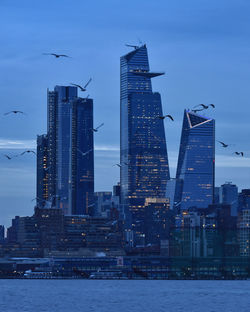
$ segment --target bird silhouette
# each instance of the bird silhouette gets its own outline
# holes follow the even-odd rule
[[[17,113],[22,114],[26,114],[22,111],[15,110],[8,112],[3,115],[8,115],[12,113],[15,114],[19,114]]]
[[[194,109],[196,107],[202,106],[200,107],[203,107],[203,109],[208,109],[211,105],[211,107],[215,108],[215,105],[213,104],[209,104],[207,105],[203,104],[199,104],[195,106],[194,105]]]
[[[50,55],[56,57],[56,58],[65,57],[69,58],[70,56],[63,54],[49,53],[43,53],[43,55]]]
[[[166,118],[168,118],[172,120],[173,121],[174,121],[173,117],[170,115],[165,115],[161,116],[158,116],[155,118],[163,120]]]
[[[243,152],[242,152],[235,152],[232,154],[241,155],[243,158],[244,154]]]
[[[2,156],[4,156],[9,160],[13,159],[11,158],[13,157],[8,156],[10,155],[5,154]]]
[[[113,167],[116,166],[120,168],[122,167],[122,165],[117,163],[118,164],[114,164]]]
[[[216,141],[218,142],[223,146],[221,147],[226,148],[230,145],[229,144],[225,144],[225,143],[221,141]]]
[[[90,129],[94,132],[97,132],[99,128],[103,126],[105,124],[103,123],[98,126],[98,127]]]
[[[90,78],[86,84],[82,87],[82,86],[77,84],[71,83],[70,84],[74,86],[79,88],[82,92],[86,91],[86,89],[89,84],[92,80],[92,78]]]
[[[92,151],[94,150],[92,149],[91,149],[86,152],[82,152],[81,150],[77,148],[77,150],[82,156],[86,156],[88,154]]]
[[[19,155],[21,156],[25,154],[26,153],[34,153],[32,154],[37,155],[36,152],[35,152],[31,150],[27,150],[23,152]]]

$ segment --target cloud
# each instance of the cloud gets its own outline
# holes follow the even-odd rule
[[[32,149],[36,148],[36,141],[34,140],[16,140],[10,139],[0,138],[0,149]]]

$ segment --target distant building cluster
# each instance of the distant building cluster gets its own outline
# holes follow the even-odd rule
[[[249,257],[250,223],[250,189],[243,189],[240,193],[236,185],[227,182],[219,187],[215,187],[215,120],[203,116],[192,110],[185,109],[183,119],[176,177],[170,178],[169,165],[165,133],[164,120],[160,93],[152,91],[151,79],[164,73],[150,71],[146,44],[121,57],[120,70],[121,85],[120,104],[120,164],[120,181],[113,187],[113,191],[94,192],[94,135],[96,131],[93,124],[93,99],[79,97],[76,86],[56,86],[53,91],[47,91],[47,133],[37,137],[37,197],[33,216],[25,217],[16,216],[7,231],[0,225],[0,255],[16,257],[89,256],[93,257],[101,253],[107,256],[163,256],[169,258],[212,258]]]

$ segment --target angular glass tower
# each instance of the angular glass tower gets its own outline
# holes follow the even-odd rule
[[[121,57],[120,74],[121,78],[120,103],[120,117],[121,121],[120,138],[121,190],[121,202],[124,208],[126,224],[126,228],[138,233],[143,233],[143,228],[139,226],[145,218],[145,198],[160,198],[165,196],[167,179],[169,179],[169,170],[164,125],[163,120],[157,117],[162,116],[162,107],[160,94],[152,92],[151,78],[162,75],[163,73],[150,72],[146,44],[140,47],[137,47],[131,52]]]
[[[213,204],[214,190],[214,181],[215,177],[214,173],[215,169],[215,121],[206,117],[198,115],[191,111],[185,109],[184,115],[182,131],[176,177],[175,201],[177,209],[186,210],[192,207],[203,208],[207,208],[209,204]]]
[[[93,100],[89,99],[77,98],[71,102],[71,133],[70,156],[70,160],[69,164],[70,168],[69,191],[69,201],[71,214],[76,215],[89,215],[93,214],[94,204],[94,161],[93,128]]]

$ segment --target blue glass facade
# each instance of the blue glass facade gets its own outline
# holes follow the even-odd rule
[[[161,94],[152,92],[151,78],[163,74],[150,72],[146,44],[121,57],[121,69],[120,70],[121,80],[120,116],[121,120],[120,154],[121,172],[121,202],[124,208],[127,229],[133,230],[133,232],[142,233],[143,228],[141,220],[145,220],[145,198],[158,198],[165,197],[167,179],[169,179],[169,172],[167,152],[163,119],[162,120],[157,117],[162,116]]]
[[[70,158],[70,170],[71,174],[69,188],[69,195],[71,211],[71,214],[76,215],[80,215],[93,214],[94,204],[94,161],[93,128],[93,99],[86,99],[78,98],[72,101],[71,106],[71,135]]]
[[[70,134],[71,119],[70,110],[70,102],[77,97],[77,88],[69,86],[56,86],[52,92],[48,92],[48,142],[49,164],[49,199],[51,199],[53,203],[55,202],[57,207],[62,209],[66,213],[70,213],[69,200],[69,189],[68,185],[69,181]]]
[[[184,110],[184,115],[182,131],[176,176],[177,182],[176,180],[175,202],[178,209],[186,210],[192,207],[203,208],[207,208],[208,205],[213,203],[214,189],[215,150],[215,121],[206,117],[201,116],[192,112],[193,111]]]
[[[37,181],[36,185],[37,189],[36,195],[37,199],[36,201],[38,207],[42,207],[48,199],[49,198],[48,191],[48,139],[47,135],[38,135],[37,138],[37,175],[36,173]]]

